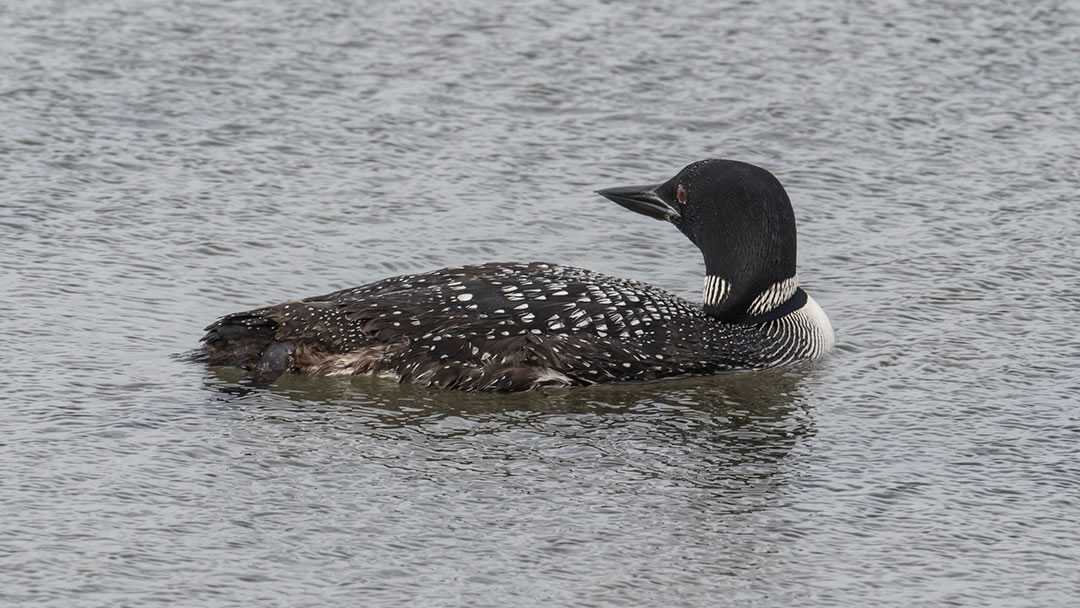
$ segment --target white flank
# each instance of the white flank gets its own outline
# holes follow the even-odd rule
[[[562,385],[568,385],[572,383],[570,378],[557,370],[550,368],[543,368],[538,374],[534,381],[534,385],[539,385],[550,386],[555,384]]]

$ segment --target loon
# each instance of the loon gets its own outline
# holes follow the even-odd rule
[[[285,372],[336,375],[372,374],[441,388],[471,391],[519,391],[550,387],[638,381],[768,368],[821,357],[834,346],[834,332],[824,311],[799,285],[796,270],[796,223],[791,203],[781,183],[765,169],[735,160],[708,159],[690,164],[665,183],[598,190],[600,195],[632,211],[674,224],[701,252],[705,265],[703,302],[699,305],[647,284],[551,263],[488,263],[389,278],[371,284],[222,317],[208,327],[196,357],[211,365],[237,366],[248,370],[248,383],[266,387]]]

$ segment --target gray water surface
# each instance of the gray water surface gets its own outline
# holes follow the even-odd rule
[[[0,402],[0,605],[18,606],[1073,606],[1080,595],[1080,316],[1077,195],[1080,190],[1080,5],[1070,2],[978,3],[666,2],[647,7],[592,2],[215,2],[14,0],[0,5]],[[387,276],[470,262],[544,260],[644,280],[694,299],[701,284],[701,256],[673,227],[629,213],[590,192],[598,188],[656,181],[705,156],[735,158],[770,168],[789,189],[800,222],[800,278],[839,330],[837,352],[819,364],[674,382],[507,395],[458,394],[366,378],[284,378],[268,391],[237,392],[238,372],[201,368],[174,357],[196,345],[203,326],[225,313],[366,283]]]

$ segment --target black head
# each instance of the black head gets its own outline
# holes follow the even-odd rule
[[[726,320],[738,321],[750,316],[747,312],[754,299],[775,284],[793,278],[796,273],[796,230],[794,214],[789,198],[779,181],[765,169],[739,161],[710,159],[690,164],[669,180],[661,184],[605,189],[597,193],[627,208],[651,217],[670,221],[698,247],[703,255],[708,276],[721,278],[727,285],[724,295],[715,302],[706,302],[706,312]]]

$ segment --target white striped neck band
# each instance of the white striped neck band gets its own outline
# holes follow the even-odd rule
[[[747,311],[749,315],[754,316],[762,314],[774,309],[790,299],[795,293],[798,287],[798,277],[796,275],[786,279],[775,283],[760,294],[752,301]]]
[[[730,292],[730,284],[718,276],[712,275],[706,275],[704,279],[703,296],[703,302],[705,306],[718,306]]]

